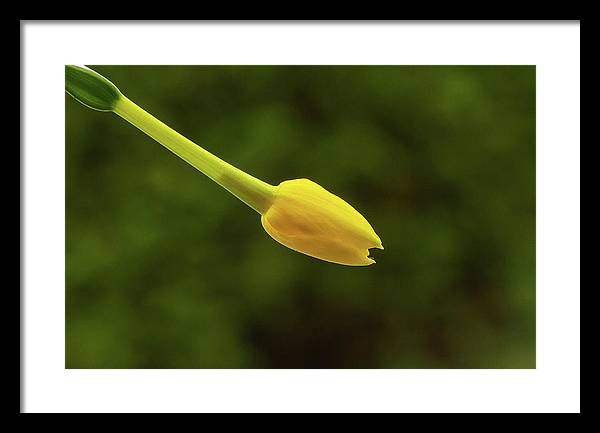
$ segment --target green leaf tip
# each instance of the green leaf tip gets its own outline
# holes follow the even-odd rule
[[[114,84],[104,77],[91,69],[84,66],[65,65],[66,92],[81,103],[93,109],[101,111],[113,111],[117,102],[122,96],[121,92]]]

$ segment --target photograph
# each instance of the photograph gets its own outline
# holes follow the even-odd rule
[[[101,64],[65,65],[64,125],[65,147],[64,369],[536,369],[536,64],[361,65],[289,64],[255,65]]]

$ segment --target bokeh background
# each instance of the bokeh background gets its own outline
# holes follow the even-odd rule
[[[129,98],[184,135],[229,162],[272,184],[307,176],[352,204],[368,219],[382,239],[386,250],[371,250],[378,264],[361,268],[334,265],[291,251],[272,240],[261,227],[259,215],[147,136],[113,114],[90,110],[66,95],[66,368],[535,368],[535,66],[91,66],[115,83]]]

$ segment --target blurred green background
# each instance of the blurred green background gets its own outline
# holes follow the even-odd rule
[[[371,250],[378,264],[357,269],[328,263],[291,251],[272,240],[261,227],[259,215],[196,170],[114,114],[89,110],[66,94],[66,368],[535,368],[535,66],[90,66],[114,82],[133,101],[187,137],[236,166],[274,185],[286,179],[308,177],[357,207],[384,241],[385,251]]]

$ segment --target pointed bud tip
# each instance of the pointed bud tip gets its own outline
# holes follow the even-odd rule
[[[375,248],[379,249],[384,250],[384,247],[380,238],[378,237],[380,236],[375,235],[376,237],[376,239],[374,243],[374,246],[370,248]]]

